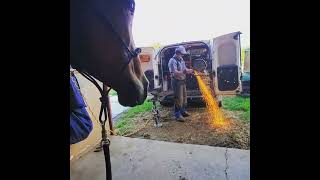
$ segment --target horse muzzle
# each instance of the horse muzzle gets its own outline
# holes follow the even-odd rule
[[[147,96],[148,81],[146,80],[143,81],[139,83],[130,83],[129,87],[123,90],[116,91],[118,92],[118,100],[120,104],[124,106],[128,106],[132,107],[134,106],[143,104]]]

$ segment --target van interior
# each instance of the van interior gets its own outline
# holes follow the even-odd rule
[[[197,69],[198,64],[197,63],[201,61],[203,62],[204,61],[206,65],[206,69],[204,69],[208,72],[212,72],[212,63],[210,55],[210,53],[208,45],[202,42],[195,42],[193,43],[183,44],[179,44],[179,45],[183,45],[188,53],[186,56],[185,54],[183,58],[185,61],[185,65],[186,63],[187,68]],[[174,56],[175,50],[178,45],[175,46],[170,46],[163,49],[160,53],[160,57],[159,72],[160,76],[159,78],[160,84],[164,85],[163,86],[163,91],[168,91],[172,90],[171,83],[171,79],[169,70],[168,65],[169,60]],[[187,93],[190,95],[191,91],[199,93],[199,89],[197,81],[194,75],[187,75],[186,80]]]

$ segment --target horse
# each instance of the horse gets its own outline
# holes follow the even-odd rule
[[[73,68],[79,71],[88,73],[96,79],[109,87],[113,88],[118,94],[118,100],[121,105],[131,107],[142,104],[145,100],[147,96],[148,81],[145,75],[142,71],[139,56],[132,35],[132,24],[135,8],[135,0],[70,0],[70,63]]]

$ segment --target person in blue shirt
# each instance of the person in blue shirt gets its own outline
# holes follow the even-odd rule
[[[179,121],[183,122],[185,117],[189,116],[185,109],[187,105],[186,84],[186,74],[192,74],[193,70],[187,68],[184,61],[182,56],[188,53],[186,51],[183,46],[180,46],[176,48],[174,56],[169,60],[168,65],[171,77],[171,82],[172,88],[174,92],[174,112],[176,120]]]

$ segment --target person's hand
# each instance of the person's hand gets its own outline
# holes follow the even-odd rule
[[[186,72],[189,74],[193,74],[194,72],[194,70],[192,69],[186,69]]]

